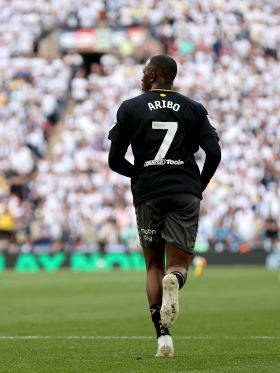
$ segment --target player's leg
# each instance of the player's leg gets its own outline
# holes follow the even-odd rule
[[[182,249],[173,244],[167,242],[166,245],[166,254],[167,258],[166,267],[166,274],[171,273],[175,274],[177,278],[179,287],[179,289],[181,289],[185,283],[187,278],[188,271],[193,255],[193,254]]]
[[[151,318],[155,328],[158,341],[158,349],[155,357],[172,357],[174,352],[172,339],[170,335],[169,330],[162,325],[161,321],[160,312],[162,304],[162,282],[165,272],[164,256],[165,252],[165,244],[163,240],[152,248],[144,248],[143,251],[146,264],[146,285],[147,295],[150,307]]]
[[[162,305],[162,283],[165,272],[164,256],[165,252],[165,244],[163,240],[152,248],[144,248],[143,251],[146,264],[146,277],[147,275],[146,283],[147,295],[150,307],[151,318],[155,328],[158,341],[158,349],[155,357],[171,357],[174,353],[173,342],[168,329],[162,325],[160,312]]]
[[[167,273],[163,280],[163,293],[161,313],[162,324],[168,328],[174,325],[179,313],[179,306],[178,291],[182,288],[186,281],[189,266],[192,258],[197,233],[200,199],[194,196],[189,194],[171,196],[169,201],[172,207],[170,211],[165,218],[165,223],[163,229],[163,236],[166,241],[166,254],[167,258],[166,269]]]
[[[161,312],[161,318],[163,326],[168,327],[173,326],[176,321],[179,314],[179,290],[184,286],[187,276],[189,266],[193,255],[181,249],[170,243],[166,243],[166,253],[167,257],[166,270],[166,274],[163,279],[163,292]]]
[[[155,203],[151,200],[143,203],[136,208],[137,224],[140,242],[142,247],[146,265],[147,277],[147,282],[146,286],[148,299],[150,306],[161,302],[162,292],[162,280],[165,271],[164,262],[165,243],[161,236],[161,228],[163,220],[163,217],[159,210],[155,207]]]
[[[161,236],[161,229],[163,216],[156,205],[156,201],[153,200],[145,202],[136,208],[137,223],[140,241],[142,247],[146,265],[146,285],[148,301],[149,302],[151,318],[154,325],[158,341],[158,350],[156,356],[159,357],[166,357],[173,356],[173,344],[172,339],[167,328],[163,327],[160,316],[160,311],[162,303],[162,282],[165,272],[165,265],[164,261],[165,249],[165,243]]]
[[[146,265],[146,288],[148,300],[150,306],[156,304],[161,303],[162,297],[162,282],[165,272],[164,256],[165,250],[165,244],[163,240],[157,244],[150,248],[143,248],[143,252]]]

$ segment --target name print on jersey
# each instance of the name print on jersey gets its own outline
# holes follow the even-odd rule
[[[180,108],[180,105],[171,101],[161,100],[157,100],[153,102],[154,103],[148,102],[148,106],[150,111],[166,108],[172,109],[173,110],[177,112]]]

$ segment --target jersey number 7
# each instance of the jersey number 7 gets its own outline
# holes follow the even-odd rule
[[[178,123],[176,122],[169,122],[153,121],[152,124],[152,128],[155,129],[162,129],[167,130],[167,132],[159,149],[154,159],[155,160],[163,159],[167,153],[170,147],[175,135],[178,128]]]

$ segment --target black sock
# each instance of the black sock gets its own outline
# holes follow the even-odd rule
[[[170,272],[175,275],[178,281],[179,287],[180,290],[184,285],[185,283],[185,278],[182,273],[177,271],[172,271],[174,272]]]
[[[163,335],[170,335],[168,328],[166,328],[161,324],[160,311],[161,307],[161,303],[160,303],[150,306],[150,311],[152,320],[154,324],[156,330],[157,338],[158,338]]]

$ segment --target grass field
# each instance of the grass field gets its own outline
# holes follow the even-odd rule
[[[61,271],[54,273],[21,274],[12,272],[4,272],[0,274],[0,372],[10,373],[71,372],[103,372],[200,373],[204,372],[223,373],[280,373],[280,283],[279,272],[266,270],[262,268],[220,267],[208,267],[204,277],[196,279],[191,272],[187,285],[180,293],[180,316],[172,331],[175,347],[175,357],[168,359],[156,359],[154,355],[156,351],[156,341],[148,310],[145,292],[145,273],[113,271],[105,273],[73,273],[69,271]]]

